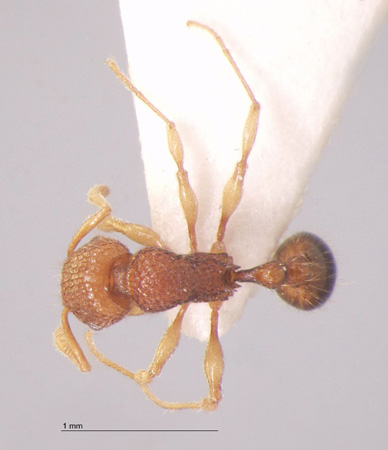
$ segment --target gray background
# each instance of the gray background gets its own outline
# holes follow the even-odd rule
[[[84,218],[94,210],[86,203],[86,193],[93,184],[104,182],[112,188],[111,202],[117,215],[135,223],[150,224],[144,180],[132,100],[102,62],[112,53],[124,67],[126,58],[117,2],[76,1],[0,2],[2,72],[1,91],[2,210],[1,271],[1,447],[5,449],[38,448],[68,449],[95,448],[195,448],[326,449],[386,449],[388,444],[388,306],[386,288],[388,161],[388,25],[382,31],[367,56],[339,124],[311,181],[302,211],[290,226],[290,231],[309,230],[323,237],[334,250],[339,268],[338,285],[329,303],[317,312],[305,314],[287,307],[272,293],[261,290],[247,305],[241,320],[222,341],[226,364],[223,401],[217,413],[165,412],[146,399],[136,384],[100,364],[87,353],[94,370],[85,376],[53,349],[52,334],[60,319],[59,273],[70,239]],[[146,367],[167,324],[163,316],[128,319],[95,337],[100,349],[115,360],[132,369]],[[207,390],[202,371],[203,344],[186,338],[154,388],[161,397],[171,400],[200,398]],[[217,433],[204,432],[62,433],[63,423],[82,423],[85,429],[218,429]],[[72,319],[73,330],[82,343],[84,327]]]

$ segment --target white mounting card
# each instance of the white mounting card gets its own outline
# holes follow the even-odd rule
[[[242,132],[251,102],[219,47],[210,34],[199,28],[186,26],[186,20],[194,20],[212,27],[222,38],[261,105],[261,112],[257,138],[249,159],[242,200],[228,224],[225,239],[227,250],[237,265],[248,268],[267,261],[301,203],[307,181],[335,124],[362,57],[388,13],[388,0],[349,1],[325,0],[268,1],[260,0],[223,1],[219,0],[144,0],[140,2],[121,0],[120,5],[131,80],[169,119],[175,122],[183,143],[185,155],[184,165],[198,199],[199,215],[196,230],[200,251],[208,251],[216,235],[223,189],[241,155]],[[184,254],[189,251],[187,228],[179,201],[175,164],[168,150],[165,123],[137,99],[135,102],[153,227],[173,251]],[[183,333],[203,340],[208,337],[210,309],[206,304],[190,305],[183,324]],[[252,288],[244,285],[231,299],[224,303],[220,311],[219,334],[224,334],[238,318]],[[174,318],[176,310],[168,313]]]

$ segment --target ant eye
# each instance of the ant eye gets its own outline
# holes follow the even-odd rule
[[[293,306],[305,310],[309,310],[320,306],[328,299],[335,285],[336,273],[336,265],[332,252],[325,242],[313,234],[302,232],[292,236],[283,243],[278,249],[274,258],[278,262],[283,264],[286,270],[286,279],[276,291],[282,299]]]

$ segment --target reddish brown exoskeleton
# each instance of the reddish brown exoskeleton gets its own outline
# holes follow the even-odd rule
[[[330,250],[322,240],[310,233],[299,233],[286,240],[275,253],[271,261],[248,270],[241,270],[227,253],[223,241],[227,223],[240,202],[248,158],[256,138],[260,106],[220,37],[210,27],[191,21],[187,25],[193,25],[208,31],[217,41],[244,87],[252,102],[243,134],[242,157],[237,164],[233,175],[224,188],[220,221],[216,239],[209,253],[198,252],[195,231],[197,216],[197,200],[183,165],[183,147],[174,123],[161,113],[121,72],[113,60],[108,60],[108,64],[125,85],[166,123],[169,149],[176,164],[181,205],[187,222],[191,253],[186,255],[178,255],[168,250],[159,235],[149,228],[124,222],[111,216],[111,209],[105,198],[109,192],[107,186],[95,186],[89,191],[88,200],[100,209],[83,224],[69,245],[68,257],[63,266],[61,287],[64,307],[61,324],[55,332],[55,343],[58,349],[75,362],[81,371],[89,371],[90,367],[69,326],[67,313],[72,312],[77,318],[94,330],[105,328],[128,316],[164,311],[180,305],[179,311],[160,342],[153,361],[147,369],[133,373],[106,358],[94,347],[89,330],[85,336],[92,352],[100,361],[135,380],[146,394],[159,406],[170,409],[195,409],[214,410],[222,398],[221,385],[224,365],[222,351],[218,336],[218,313],[222,306],[244,282],[255,283],[275,290],[283,300],[300,309],[309,310],[322,305],[333,291],[336,273],[334,259]],[[190,303],[207,302],[211,310],[209,339],[204,360],[204,369],[209,388],[208,396],[198,402],[188,403],[163,402],[150,391],[149,384],[159,374],[179,343],[183,317]],[[102,231],[115,231],[146,247],[133,255],[120,241],[99,235],[75,251],[80,241],[96,226]]]

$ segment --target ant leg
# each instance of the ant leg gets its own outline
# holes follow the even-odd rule
[[[91,370],[91,368],[83,353],[70,328],[68,321],[68,315],[69,309],[65,307],[62,313],[62,325],[58,326],[54,334],[54,341],[56,348],[68,357],[82,372],[86,372]]]
[[[175,350],[179,342],[181,331],[181,326],[184,315],[190,305],[186,304],[181,307],[176,317],[161,340],[154,358],[152,362],[147,370],[141,370],[135,373],[130,371],[110,360],[97,350],[92,340],[92,334],[90,330],[87,331],[85,336],[88,344],[91,351],[98,360],[104,364],[116,370],[126,376],[136,381],[147,396],[158,405],[167,409],[199,409],[202,407],[200,403],[182,403],[166,402],[159,399],[149,390],[148,385],[154,378],[160,374],[164,366]]]
[[[168,328],[161,340],[157,349],[153,360],[147,370],[140,370],[135,375],[135,380],[139,385],[149,384],[154,378],[160,374],[164,366],[177,347],[180,339],[182,322],[184,315],[188,308],[189,304],[184,304],[179,310],[178,314]]]
[[[140,370],[135,373],[131,372],[108,359],[97,350],[92,340],[90,329],[86,333],[86,339],[91,350],[98,360],[103,363],[136,381],[140,385],[145,385],[150,383],[154,378],[160,374],[165,364],[175,350],[179,343],[181,332],[181,326],[184,315],[188,308],[189,304],[185,304],[180,309],[176,317],[167,330],[160,342],[152,362],[147,370]]]
[[[204,360],[204,369],[209,388],[209,396],[201,401],[202,409],[210,411],[216,409],[222,398],[222,393],[221,384],[224,368],[223,354],[218,335],[218,324],[219,310],[222,304],[221,302],[213,302],[209,304],[211,311],[211,326],[209,339]]]
[[[107,232],[111,232],[113,231],[118,232],[124,235],[133,241],[147,247],[149,246],[154,247],[166,248],[166,246],[160,237],[158,233],[151,229],[142,225],[134,224],[125,222],[121,220],[110,216],[105,218],[98,226],[98,229]]]
[[[241,160],[237,163],[233,174],[229,181],[226,184],[223,192],[221,217],[217,234],[217,241],[212,245],[217,249],[218,245],[222,247],[227,223],[239,204],[241,199],[244,179],[247,168],[247,160],[253,146],[255,139],[258,125],[259,107],[259,103],[255,103],[251,106],[245,126],[243,134],[242,155]]]
[[[194,252],[197,250],[197,244],[195,228],[198,213],[198,209],[196,196],[190,184],[187,172],[184,168],[183,164],[184,158],[183,146],[179,135],[176,129],[175,123],[171,121],[143,95],[120,70],[116,62],[111,57],[105,62],[125,86],[142,101],[159,117],[166,123],[168,144],[169,150],[178,168],[176,176],[178,181],[179,189],[179,197],[187,224],[191,251]]]
[[[176,410],[185,409],[202,409],[210,411],[215,409],[222,397],[221,390],[221,383],[224,365],[222,351],[217,332],[218,322],[218,311],[221,305],[220,301],[211,303],[212,312],[211,319],[211,329],[209,342],[206,351],[204,362],[204,369],[209,387],[209,396],[199,402],[190,402],[186,403],[162,401],[151,392],[148,385],[154,378],[160,374],[164,366],[175,350],[179,342],[181,331],[181,326],[184,315],[189,305],[187,304],[181,307],[176,317],[167,330],[160,343],[155,355],[154,359],[147,370],[141,370],[135,373],[130,371],[110,360],[97,350],[92,340],[92,334],[90,330],[87,331],[85,336],[88,344],[91,351],[98,360],[104,364],[114,369],[137,382],[146,395],[159,406],[168,409]]]
[[[212,252],[221,252],[225,251],[223,241],[227,223],[230,218],[236,209],[241,199],[244,179],[247,168],[247,160],[255,141],[257,132],[259,116],[260,106],[253,93],[234,60],[222,39],[212,28],[194,21],[188,21],[187,26],[196,26],[209,32],[218,43],[243,86],[249,97],[252,103],[245,125],[243,133],[242,148],[242,155],[241,159],[236,165],[234,172],[232,176],[225,186],[223,193],[221,217],[217,234],[217,239],[212,248]]]
[[[217,329],[218,329],[218,312],[221,306],[221,302],[213,302],[209,304],[211,308],[211,327],[209,340],[206,351],[204,361],[204,371],[208,382],[209,390],[208,396],[199,402],[185,403],[165,402],[156,397],[150,390],[146,384],[141,386],[142,389],[150,399],[154,401],[157,405],[166,409],[176,410],[187,409],[196,409],[210,411],[215,410],[222,398],[222,393],[221,384],[224,367],[222,348],[219,341]]]
[[[111,214],[111,208],[109,204],[105,198],[109,193],[109,188],[104,185],[96,185],[89,190],[87,196],[90,203],[100,208],[100,210],[87,219],[81,226],[77,233],[73,238],[68,248],[68,257],[72,254],[75,248],[84,237],[107,217]]]
[[[211,326],[210,335],[204,359],[204,370],[207,380],[209,388],[209,393],[207,397],[198,402],[187,403],[167,402],[161,400],[154,395],[148,387],[148,383],[152,380],[153,377],[158,375],[167,360],[178,344],[180,333],[180,327],[179,334],[176,339],[176,343],[171,343],[172,352],[168,349],[171,347],[167,345],[163,351],[163,340],[167,337],[170,330],[181,313],[184,307],[181,308],[175,320],[167,331],[158,349],[154,360],[146,373],[148,376],[153,375],[150,380],[146,377],[146,383],[139,383],[142,389],[150,399],[154,401],[159,406],[168,409],[178,410],[179,409],[200,409],[210,411],[215,410],[222,398],[222,393],[221,384],[224,367],[222,348],[218,336],[218,312],[221,306],[221,302],[213,302],[209,304],[211,311]],[[155,375],[150,371],[156,371]],[[180,320],[179,328],[181,323],[182,319]]]
[[[176,317],[167,330],[161,340],[155,355],[154,359],[147,370],[141,370],[135,373],[131,372],[119,365],[113,362],[100,353],[96,348],[92,340],[90,329],[86,333],[86,339],[91,351],[99,361],[106,365],[135,380],[141,386],[149,384],[154,378],[160,374],[165,364],[175,350],[178,345],[181,333],[181,326],[184,315],[190,304],[186,304],[181,307]]]
[[[92,332],[88,329],[85,334],[85,337],[89,347],[94,356],[101,362],[107,366],[112,368],[118,371],[124,375],[132,379],[134,379],[135,374],[132,372],[126,369],[114,362],[105,357],[102,353],[98,351],[92,339]]]
[[[158,234],[150,228],[140,225],[124,222],[119,219],[110,216],[111,212],[111,208],[105,197],[109,194],[109,188],[104,185],[96,185],[89,190],[88,195],[88,201],[95,206],[100,207],[100,210],[89,218],[83,223],[71,242],[68,249],[68,256],[72,254],[75,248],[82,239],[93,229],[97,227],[103,231],[110,232],[115,231],[124,235],[133,241],[145,246],[166,247]]]

